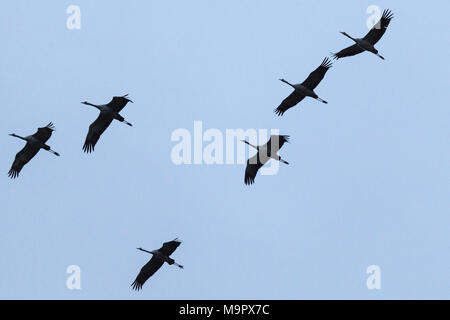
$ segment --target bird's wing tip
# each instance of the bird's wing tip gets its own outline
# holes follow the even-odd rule
[[[54,131],[54,127],[55,129],[53,122],[50,122],[44,127],[49,129],[53,131]]]
[[[331,68],[332,66],[332,62],[330,58],[329,57],[325,57],[321,64],[321,66],[325,67],[326,68]]]
[[[138,291],[142,289],[142,284],[138,283],[136,280],[131,284],[132,289],[136,291]]]
[[[383,12],[382,17],[384,19],[390,20],[394,18],[394,16],[393,12],[389,9],[385,9]]]
[[[278,116],[282,116],[283,114],[283,112],[277,108],[275,110],[274,108],[274,113]]]

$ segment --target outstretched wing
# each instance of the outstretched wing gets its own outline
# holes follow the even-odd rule
[[[324,77],[325,74],[332,65],[331,61],[327,56],[322,62],[320,66],[310,73],[308,77],[302,84],[304,86],[312,90],[314,90]]]
[[[157,271],[160,269],[164,262],[163,260],[154,256],[141,268],[141,269],[138,275],[135,280],[131,285],[133,289],[138,291],[143,288],[142,287],[145,282]]]
[[[381,19],[372,28],[363,39],[373,44],[373,45],[377,43],[381,38],[384,34],[390,22],[393,17],[393,13],[388,9],[386,9],[385,11],[384,9]]]
[[[286,98],[285,98],[282,102],[274,111],[278,116],[282,116],[287,110],[295,106],[296,105],[306,97],[300,93],[296,90],[295,90]]]
[[[125,107],[128,102],[134,102],[127,98],[128,94],[127,94],[123,96],[114,96],[110,102],[106,105],[108,106],[114,110],[114,111],[119,112]]]
[[[284,144],[285,142],[289,142],[289,136],[287,135],[271,135],[270,139],[269,140],[266,144],[267,152],[269,154],[274,154],[278,153],[278,152]],[[265,149],[264,147],[261,149]]]
[[[20,172],[24,166],[26,164],[39,152],[40,148],[32,144],[28,143],[27,143],[22,150],[17,153],[14,161],[8,173],[8,176],[13,179],[18,177]]]
[[[44,143],[46,143],[51,136],[53,131],[54,131],[54,126],[52,122],[51,122],[44,127],[38,128],[37,132],[34,134],[32,136]]]
[[[259,156],[259,152],[252,157],[248,159],[246,168],[245,173],[244,182],[247,186],[253,184],[258,171],[268,160],[267,158],[266,161],[262,162]]]
[[[333,54],[333,58],[337,60],[337,59],[350,56],[354,56],[355,55],[363,52],[365,50],[356,44],[353,45],[348,47],[338,52]]]
[[[174,239],[174,240],[167,242],[163,243],[163,246],[159,249],[157,250],[167,257],[171,255],[181,243],[182,242],[177,239]]]
[[[89,126],[89,130],[83,147],[83,151],[89,153],[94,151],[95,146],[99,139],[101,135],[111,123],[113,119],[112,117],[103,113],[100,113],[100,114],[94,122]]]

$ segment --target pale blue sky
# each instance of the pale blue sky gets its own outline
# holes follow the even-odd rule
[[[0,14],[0,34],[3,44],[0,53],[2,112],[0,138],[3,149],[0,166],[4,172],[0,182],[3,208],[0,217],[0,298],[115,299],[204,299],[251,298],[255,299],[352,298],[364,299],[419,298],[450,298],[450,189],[449,62],[449,2],[369,1],[48,1],[20,1],[4,2]],[[244,165],[172,165],[170,135],[177,127],[192,130],[194,120],[201,120],[206,128],[275,128],[292,139],[279,153],[292,164],[282,167],[276,176],[257,176],[255,186],[243,186]],[[277,80],[281,77],[300,83],[329,54],[352,44],[339,31],[362,37],[366,32],[367,6],[373,4],[392,9],[396,17],[377,46],[386,61],[367,53],[337,61],[316,90],[330,104],[326,105],[308,98],[279,119],[272,112],[291,89]],[[93,154],[83,154],[81,150],[89,124],[97,117],[97,111],[79,103],[84,100],[104,104],[113,96],[127,93],[135,100],[121,112],[134,128],[114,122],[101,138]],[[23,170],[20,177],[12,182],[6,175],[17,151],[24,145],[7,133],[28,134],[52,120],[57,129],[48,144],[62,155],[58,158],[42,150]],[[184,241],[172,257],[185,266],[184,271],[165,265],[137,294],[129,286],[148,257],[134,248],[154,249],[177,236]],[[366,267],[373,264],[381,266],[382,290],[372,292],[366,288]],[[73,264],[82,267],[81,291],[66,289],[66,267]],[[66,9],[71,3],[81,7],[81,30],[66,29]]]

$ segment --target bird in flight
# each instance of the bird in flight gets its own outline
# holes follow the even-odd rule
[[[107,104],[101,105],[96,105],[85,101],[80,103],[87,105],[92,106],[99,109],[100,113],[96,120],[89,126],[89,130],[83,147],[83,151],[87,153],[93,152],[96,144],[98,141],[101,135],[108,127],[114,119],[124,123],[132,127],[132,124],[126,121],[119,113],[127,104],[129,102],[134,102],[127,98],[128,94],[122,96],[114,96],[111,101]]]
[[[289,142],[289,135],[271,135],[269,141],[265,144],[261,146],[256,146],[252,144],[245,140],[241,141],[245,143],[256,149],[257,153],[252,157],[248,159],[246,168],[245,173],[244,182],[247,186],[253,184],[258,171],[261,167],[271,159],[276,160],[288,165],[289,163],[281,158],[277,153],[281,148],[285,142]]]
[[[355,55],[363,52],[368,51],[376,55],[380,58],[384,60],[384,57],[380,55],[374,45],[379,41],[384,34],[390,22],[393,17],[393,13],[388,9],[383,11],[381,19],[372,28],[365,36],[364,38],[354,38],[349,35],[345,32],[340,33],[349,38],[355,42],[355,44],[344,49],[332,55],[336,59]]]
[[[18,177],[20,172],[24,166],[26,164],[38,153],[41,148],[52,153],[57,156],[60,154],[51,149],[46,143],[51,136],[54,129],[53,123],[50,122],[47,126],[38,128],[37,132],[32,135],[24,137],[15,134],[13,133],[8,135],[27,141],[25,147],[17,153],[14,161],[11,168],[8,173],[8,176],[13,179]]]
[[[296,105],[306,97],[311,97],[326,104],[328,102],[320,98],[314,91],[314,90],[324,77],[327,70],[333,66],[329,58],[325,58],[322,62],[320,66],[310,73],[306,80],[300,84],[292,84],[283,79],[279,80],[291,86],[294,90],[288,97],[284,99],[281,103],[274,111],[278,116],[282,116],[286,111]]]
[[[141,269],[135,280],[131,285],[133,289],[139,291],[147,280],[157,271],[161,268],[165,261],[170,265],[175,265],[182,269],[184,268],[181,264],[176,263],[174,259],[170,258],[170,256],[177,248],[181,243],[177,238],[171,241],[163,243],[163,246],[157,250],[149,251],[141,248],[137,248],[137,249],[147,253],[152,254],[152,258]]]

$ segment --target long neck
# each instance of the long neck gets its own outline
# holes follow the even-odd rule
[[[280,81],[285,83],[294,88],[295,90],[295,86],[284,79],[280,79]]]
[[[144,252],[146,252],[153,255],[153,253],[144,249],[140,248],[137,249]]]
[[[349,35],[345,32],[342,32],[343,35],[351,39],[356,42],[356,39],[355,39]]]
[[[251,146],[257,150],[259,150],[258,147],[252,144],[245,140],[242,140],[243,142]]]
[[[11,136],[21,139],[26,141],[28,140],[24,137],[22,137],[20,136],[15,134],[11,134]]]
[[[98,109],[99,109],[99,106],[91,103],[89,102],[84,102],[85,105],[89,105],[94,107]]]

